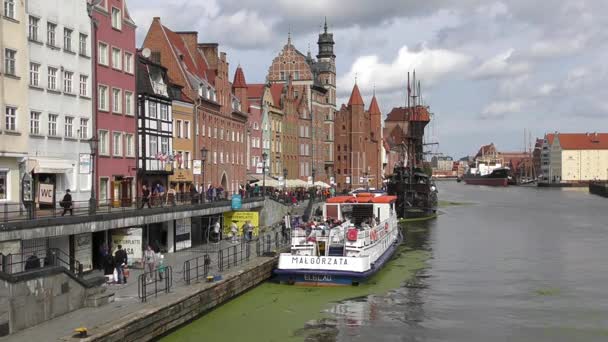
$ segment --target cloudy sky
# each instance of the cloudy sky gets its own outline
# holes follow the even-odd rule
[[[198,30],[200,42],[218,42],[229,58],[232,71],[240,62],[250,83],[263,83],[272,59],[284,45],[290,29],[297,48],[305,54],[309,46],[315,55],[317,37],[326,15],[336,43],[339,104],[347,100],[356,77],[367,104],[374,86],[383,112],[405,103],[406,72],[415,69],[422,82],[422,96],[434,114],[434,124],[428,132],[429,140],[439,141],[439,152],[460,157],[475,152],[480,144],[494,142],[500,150],[522,150],[524,143],[524,127],[539,137],[548,132],[581,132],[608,131],[608,29],[608,0],[508,0],[503,1],[479,0],[382,0],[129,0],[130,13],[138,25],[138,45],[142,41],[153,17],[160,16],[163,23],[174,30]]]

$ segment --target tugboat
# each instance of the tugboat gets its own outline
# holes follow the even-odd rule
[[[343,286],[358,285],[367,280],[383,267],[391,258],[403,240],[398,224],[395,204],[398,197],[385,195],[377,196],[370,193],[360,193],[353,196],[340,196],[328,199],[323,208],[323,218],[325,223],[313,224],[306,228],[297,228],[292,231],[291,252],[280,254],[278,267],[274,272],[279,282],[290,284],[312,286]]]
[[[409,173],[409,168],[401,166],[396,166],[393,173],[388,180],[387,187],[388,194],[397,196],[397,214],[399,218],[409,219],[427,217],[431,217],[436,214],[438,203],[437,188],[428,175],[424,173],[419,169],[414,169],[413,173]]]

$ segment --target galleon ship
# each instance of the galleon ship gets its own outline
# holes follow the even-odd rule
[[[367,280],[382,268],[392,257],[403,239],[398,223],[395,204],[398,197],[385,195],[376,196],[370,193],[360,193],[350,196],[341,196],[328,199],[323,208],[323,222],[305,227],[295,228],[292,232],[291,251],[280,255],[278,267],[275,271],[276,278],[282,283],[313,286],[340,286],[357,285]]]

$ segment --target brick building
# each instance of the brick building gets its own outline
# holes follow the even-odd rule
[[[382,188],[382,159],[383,141],[381,136],[382,124],[382,116],[375,95],[372,98],[369,109],[365,110],[365,105],[357,85],[354,85],[348,104],[342,106],[335,116],[335,129],[336,183],[338,190],[352,189],[364,187]]]
[[[247,155],[247,172],[250,174],[261,174],[262,170],[262,139],[263,135],[262,124],[263,116],[266,111],[267,114],[267,105],[263,102],[263,97],[265,90],[265,84],[249,84],[247,88],[247,96],[249,104],[248,132]]]
[[[201,185],[203,176],[205,189],[210,185],[220,186],[229,193],[237,191],[239,186],[246,183],[246,161],[247,109],[233,92],[232,85],[228,78],[229,66],[225,52],[218,52],[218,43],[198,43],[198,32],[174,32],[161,24],[160,18],[155,17],[147,33],[143,46],[150,49],[152,58],[167,68],[169,77],[172,82],[183,87],[184,94],[195,101],[194,127],[197,134],[194,150],[196,156],[192,159],[201,159],[201,149],[207,149],[208,153],[204,164],[205,174],[194,181]]]
[[[327,32],[327,22],[324,31],[319,35],[317,60],[312,58],[310,51],[305,55],[298,51],[292,43],[290,37],[280,53],[274,59],[269,69],[268,78],[269,82],[276,84],[289,84],[290,89],[284,88],[281,96],[293,96],[292,103],[285,106],[285,120],[293,120],[293,115],[298,115],[298,120],[296,127],[297,141],[285,140],[285,146],[296,147],[299,161],[295,170],[288,166],[289,178],[298,178],[311,181],[314,173],[316,180],[329,182],[329,178],[333,173],[333,124],[335,111],[336,93],[336,80],[334,47],[333,34]],[[288,159],[284,161],[288,165],[294,161]],[[284,130],[292,128],[287,125]]]

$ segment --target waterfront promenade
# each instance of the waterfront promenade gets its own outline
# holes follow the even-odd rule
[[[173,286],[168,294],[161,292],[157,297],[153,296],[149,297],[147,302],[142,302],[138,296],[138,278],[142,273],[142,269],[133,269],[126,285],[107,284],[107,290],[115,293],[113,302],[100,307],[92,308],[84,308],[56,318],[33,327],[2,338],[0,341],[38,341],[71,340],[75,329],[81,327],[87,328],[90,336],[114,329],[115,326],[134,320],[147,314],[162,309],[179,298],[201,291],[216,284],[215,282],[207,283],[203,278],[186,285],[183,275],[183,266],[185,261],[197,257],[202,256],[207,253],[211,259],[209,275],[222,275],[222,281],[226,281],[236,276],[246,269],[252,269],[273,259],[271,256],[257,256],[255,252],[255,242],[251,242],[251,257],[248,262],[244,260],[236,266],[232,265],[228,270],[225,266],[222,272],[218,269],[218,250],[231,246],[236,246],[238,253],[246,245],[240,243],[234,244],[229,241],[223,241],[217,245],[212,243],[183,251],[165,255],[165,265],[172,267],[173,271]],[[264,234],[271,236],[281,232],[276,228],[268,229]],[[272,245],[275,251],[275,244],[273,240]]]

